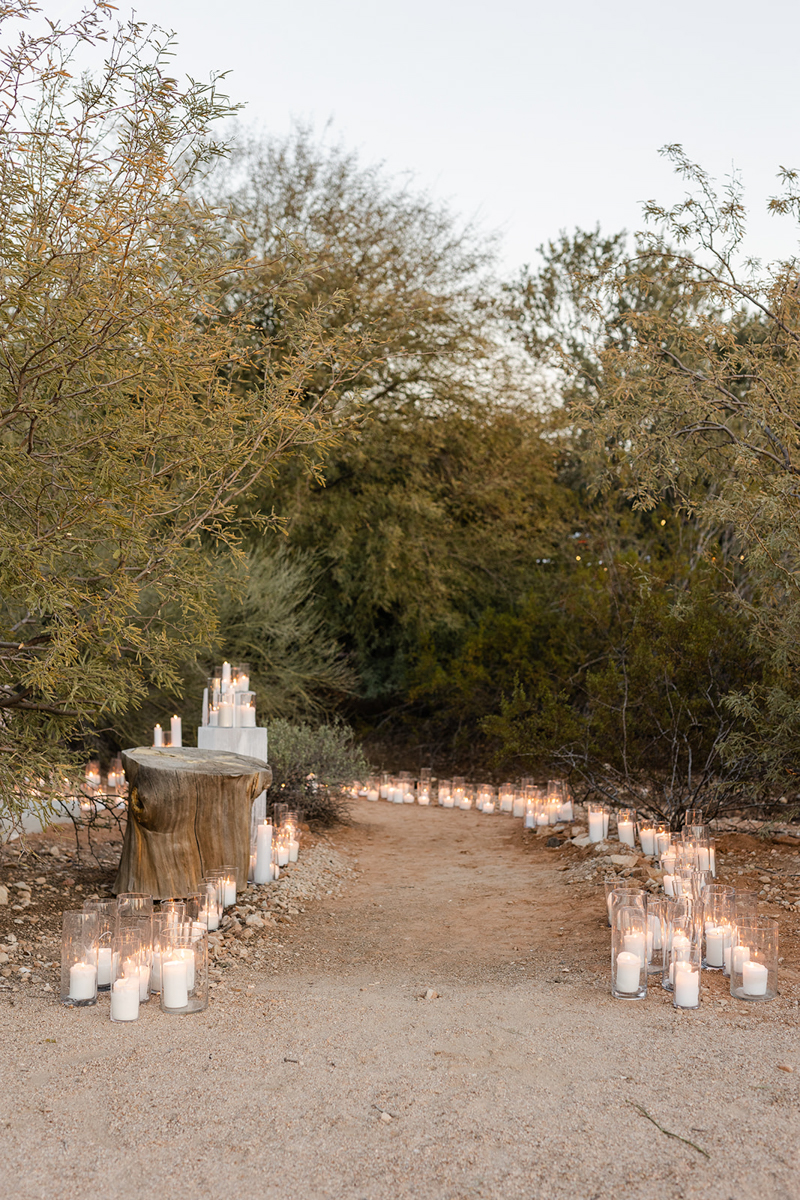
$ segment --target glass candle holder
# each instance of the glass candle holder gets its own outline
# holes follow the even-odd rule
[[[115,928],[115,941],[128,933],[135,934],[138,939],[138,947],[136,955],[136,969],[140,987],[139,1003],[147,1003],[150,998],[150,980],[152,963],[154,914],[122,917],[118,913]],[[112,977],[114,955],[112,942]],[[133,972],[127,969],[122,973],[129,975]]]
[[[211,707],[216,713],[216,722],[218,728],[233,728],[235,717],[235,693],[224,689],[215,691],[211,703]]]
[[[235,866],[228,864],[224,864],[219,868],[222,873],[220,878],[223,900],[223,908],[235,906],[237,897],[237,874]]]
[[[416,795],[417,803],[422,806],[430,806],[431,800],[432,788],[430,778],[430,771],[427,779],[420,777],[417,786]]]
[[[254,728],[256,724],[256,711],[255,700],[256,692],[242,690],[234,692],[234,726],[242,728]]]
[[[464,797],[465,787],[465,777],[454,776],[452,782],[452,789],[453,807],[461,807],[461,803]]]
[[[735,893],[732,887],[713,884],[709,882],[702,893],[704,913],[703,922],[703,940],[704,950],[702,964],[705,969],[723,971],[725,964],[725,949],[731,947],[733,927],[735,922]],[[710,872],[706,872],[709,880],[711,879]]]
[[[621,905],[615,908],[612,930],[612,997],[623,999],[643,999],[647,992],[646,947],[647,939],[647,920],[644,908],[638,905]]]
[[[730,993],[735,998],[750,1001],[767,1001],[775,998],[778,990],[778,960],[779,948],[778,921],[769,918],[758,917],[753,920],[737,923],[732,944],[731,960]]]
[[[366,799],[370,801],[378,801],[380,794],[381,782],[379,776],[372,776],[367,779],[366,794]]]
[[[499,793],[501,793],[505,790],[511,793],[512,799],[512,815],[517,818],[523,818],[525,814],[526,804],[526,793],[523,787],[515,788],[512,784],[506,783],[501,786]]]
[[[231,664],[231,688],[236,693],[248,693],[250,686],[250,664],[243,662]],[[254,696],[255,693],[249,693]]]
[[[686,808],[684,815],[684,826],[701,825],[703,824],[703,809],[692,809]]]
[[[272,844],[274,832],[273,825],[265,819],[256,825],[253,852],[253,863],[252,880],[258,885],[262,885],[271,881],[271,870]]]
[[[695,840],[695,859],[698,870],[704,872],[711,872],[711,850],[708,838]]]
[[[621,843],[635,849],[636,819],[635,810],[629,809],[619,809],[616,816],[618,839]]]
[[[459,807],[463,810],[468,810],[472,808],[475,800],[475,786],[467,781],[464,785],[459,801]],[[494,795],[494,790],[492,787],[492,798]]]
[[[432,768],[421,768],[419,772],[419,782],[426,785],[430,789],[432,785]]]
[[[388,799],[388,790],[390,777],[389,774],[384,772],[380,777],[380,799]]]
[[[666,927],[667,939],[663,957],[662,987],[669,991],[673,991],[675,963],[700,961],[701,940],[697,904],[690,898],[682,898],[667,906],[667,923]]]
[[[85,1007],[97,1004],[97,953],[98,919],[97,912],[65,911],[62,917],[61,972],[61,1003],[69,1007]]]
[[[152,915],[154,908],[153,895],[142,893],[119,893],[116,899],[117,912],[122,916],[147,915]]]
[[[205,1010],[208,1004],[208,945],[207,934],[194,932],[189,937],[171,933],[167,945],[162,948],[161,975],[161,1011],[175,1015],[184,1015]]]
[[[97,933],[97,985],[99,993],[109,991],[111,983],[111,965],[112,943],[117,913],[116,900],[85,900],[82,907],[84,912],[92,912],[96,914],[98,922]]]
[[[440,779],[438,785],[438,804],[443,807],[448,807],[452,808],[454,804],[452,793],[452,784],[450,780],[444,779]]]
[[[589,833],[590,842],[596,843],[604,840],[605,834],[605,818],[606,816],[604,806],[599,804],[588,804],[587,806]]]
[[[532,829],[536,827],[536,805],[535,801],[526,799],[523,818],[523,827],[526,829]]]
[[[512,784],[506,783],[501,785],[498,791],[498,808],[501,813],[513,814],[514,810],[515,796],[515,790]],[[481,785],[482,792],[488,785]]]
[[[649,974],[663,976],[665,949],[667,940],[668,902],[664,898],[646,894],[647,929],[647,970]]]
[[[130,919],[116,928],[112,945],[112,977],[110,1002],[110,1017],[113,1022],[125,1023],[138,1019],[140,1009],[142,985],[141,974],[141,963],[143,952],[141,928],[137,926],[135,919]]]
[[[669,851],[671,836],[669,829],[666,825],[661,824],[656,827],[655,834],[655,853],[661,859]]]
[[[679,958],[673,955],[672,974],[672,985],[673,1007],[683,1009],[696,1009],[700,1007],[701,974],[701,946],[699,941],[693,941],[688,948],[682,946]]]

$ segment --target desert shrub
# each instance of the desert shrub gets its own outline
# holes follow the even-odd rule
[[[318,726],[279,719],[269,725],[269,758],[273,771],[273,782],[268,792],[267,801],[269,807],[277,803],[286,803],[302,807],[305,819],[323,826],[347,819],[347,793],[354,780],[362,780],[370,772],[370,767],[360,748],[355,744],[352,729],[341,721]]]

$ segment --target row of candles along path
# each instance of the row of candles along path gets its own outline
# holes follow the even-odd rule
[[[503,783],[498,788],[486,783],[473,784],[460,777],[437,780],[435,788],[430,769],[423,769],[415,779],[409,772],[400,772],[396,777],[386,773],[368,778],[365,782],[355,781],[350,790],[351,794],[372,801],[384,799],[392,803],[431,805],[435,800],[443,808],[476,809],[487,814],[500,813],[524,818],[525,827],[552,825],[573,819],[574,803],[567,784],[561,780],[552,780],[540,787],[531,778],[524,778],[518,783]]]
[[[643,999],[647,994],[648,976],[659,976],[663,988],[672,994],[675,1008],[694,1009],[699,1008],[702,970],[719,971],[730,978],[730,994],[737,999],[762,1002],[777,996],[778,946],[778,921],[758,915],[758,893],[714,883],[717,862],[712,841],[701,810],[687,810],[683,829],[678,835],[659,828],[649,855],[659,859],[667,896],[658,896],[614,878],[605,882],[608,922],[612,930],[611,991],[616,999]],[[648,855],[652,827],[637,823],[633,809],[618,812],[618,833],[623,844],[634,847],[637,827],[643,852]]]
[[[82,910],[64,912],[62,921],[61,1002],[68,1007],[96,1006],[100,992],[109,992],[111,1021],[128,1022],[138,1019],[140,1005],[159,993],[161,1010],[180,1015],[204,1010],[208,1003],[208,935],[219,928],[224,909],[236,905],[237,884],[235,867],[223,866],[205,874],[200,891],[183,899],[164,900],[156,910],[152,896],[138,893],[121,894],[114,900],[85,900]],[[281,822],[273,838],[273,826],[264,820],[255,825],[255,847],[251,850],[250,875],[254,882],[263,883],[279,877],[280,867],[298,859],[300,836],[300,815],[280,805],[274,819]]]

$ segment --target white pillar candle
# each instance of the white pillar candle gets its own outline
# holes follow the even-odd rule
[[[755,961],[743,961],[742,966],[742,975],[743,979],[742,990],[744,994],[753,996],[766,995],[768,980],[768,969],[765,965]]]
[[[525,812],[524,821],[524,828],[535,828],[535,812],[531,810]]]
[[[451,795],[446,795],[443,800],[443,807],[454,807],[454,797]]]
[[[129,977],[121,977],[114,982],[111,993],[111,1019],[122,1022],[135,1020],[139,1017],[140,992],[137,979]]]
[[[549,823],[549,818],[546,810],[541,810],[537,815],[536,822],[538,826],[547,826]]]
[[[79,962],[70,967],[70,981],[69,998],[76,1001],[91,999],[96,996],[97,971],[93,964]]]
[[[625,933],[623,940],[624,948],[626,952],[637,954],[642,965],[646,962],[645,956],[646,950],[645,937],[644,933],[638,932]]]
[[[672,960],[673,962],[689,960],[691,946],[690,939],[684,934],[678,932],[673,934],[671,946]]]
[[[162,962],[162,998],[165,1008],[180,1009],[185,1008],[188,1004],[187,961],[183,958],[173,957]]]
[[[500,799],[500,812],[512,812],[513,808],[513,798],[505,793]]]
[[[483,810],[485,814],[486,813],[493,814],[495,810],[495,801],[492,799],[488,799],[484,801],[484,806]]]
[[[666,895],[671,898],[675,898],[674,881],[674,876],[670,874],[665,874],[663,877],[663,884]]]
[[[723,949],[723,954],[724,972],[729,975],[731,971],[731,964],[732,950],[730,942],[726,940]]]
[[[149,995],[150,973],[150,966],[146,964],[139,966],[138,970],[139,988],[139,997],[141,1003],[147,1001]]]
[[[714,878],[716,878],[716,867],[715,848],[711,847],[709,851],[710,863],[710,869]]]
[[[513,817],[523,817],[525,808],[524,799],[515,798],[513,802],[512,813]]]
[[[298,861],[299,851],[299,841],[294,839],[293,839],[288,842],[288,861],[293,863]]]
[[[643,853],[647,856],[653,856],[655,853],[655,833],[653,829],[648,829],[644,828],[640,830],[640,840]]]
[[[226,691],[229,690],[231,682],[231,667],[229,662],[223,662],[222,669],[221,684],[222,682],[222,690]]]
[[[379,790],[374,788],[369,788],[366,795],[369,801],[377,801],[379,798]]]
[[[421,789],[418,794],[417,799],[418,804],[424,806],[430,806],[430,792],[426,789]]]
[[[245,728],[254,728],[256,724],[256,713],[254,705],[238,705],[239,726]]]
[[[173,715],[170,722],[171,728],[171,747],[182,747],[182,721],[181,716]]]
[[[289,859],[289,855],[288,846],[284,843],[279,843],[277,850],[277,862],[279,867],[287,866]]]
[[[710,852],[708,848],[701,846],[697,848],[697,867],[699,871],[710,871]]]
[[[590,811],[588,816],[589,826],[589,837],[591,842],[599,842],[603,840],[604,828],[604,814],[600,811]]]
[[[603,838],[607,838],[609,829],[609,825],[610,815],[608,812],[603,812]]]
[[[232,728],[234,719],[234,708],[232,700],[232,694],[221,696],[217,716],[218,727],[227,728]]]
[[[236,881],[235,877],[228,876],[221,881],[224,889],[223,895],[224,895],[223,903],[224,907],[229,907],[235,905],[237,892]]]
[[[572,806],[572,802],[568,801],[559,807],[557,815],[559,821],[571,821],[573,817]]]
[[[691,964],[679,963],[675,965],[674,980],[674,990],[675,1004],[680,1007],[697,1007],[699,999],[700,973]]]
[[[653,950],[657,950],[662,948],[662,933],[661,920],[655,915],[648,915],[648,926]]]
[[[280,876],[280,868],[277,862],[273,862],[272,866],[272,870],[273,880],[278,880]]]
[[[618,821],[618,837],[620,842],[629,846],[635,849],[634,824],[632,821]]]
[[[207,726],[209,722],[209,697],[208,688],[205,688],[203,692],[201,715],[202,726]]]
[[[383,799],[388,799],[388,784],[382,783],[379,790],[380,792],[380,797]]]
[[[746,946],[739,945],[733,948],[732,955],[732,971],[737,974],[742,973],[744,964],[750,959],[750,949]]]
[[[638,953],[623,951],[617,956],[616,965],[616,990],[626,993],[634,993],[638,990],[642,963]]]
[[[98,985],[108,987],[111,982],[111,961],[112,955],[111,948],[101,946],[98,950],[97,981]]]
[[[219,715],[218,708],[212,705],[209,711],[209,727],[214,728],[218,727],[219,721]]]
[[[263,884],[269,881],[272,852],[273,826],[265,822],[260,822],[257,828],[256,847],[256,859],[254,869],[254,883]]]
[[[708,924],[705,929],[706,943],[706,962],[709,967],[722,968],[724,964],[724,952],[725,930],[723,926],[716,926]]]
[[[163,746],[163,731],[159,723],[154,726],[153,743],[154,748]]]

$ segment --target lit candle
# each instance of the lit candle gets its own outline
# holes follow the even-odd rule
[[[697,864],[698,870],[702,872],[710,870],[710,851],[708,847],[699,846],[697,849]]]
[[[366,798],[370,801],[377,801],[379,798],[379,789],[373,788],[367,788]]]
[[[115,980],[111,993],[111,1020],[122,1022],[135,1020],[139,1017],[140,992],[137,979],[126,977]]]
[[[452,794],[446,794],[443,799],[443,807],[454,807],[455,803],[454,798]]]
[[[549,823],[549,817],[546,809],[540,809],[537,814],[536,821],[537,826],[547,826]]]
[[[732,953],[732,971],[737,974],[741,974],[743,970],[743,966],[745,962],[749,961],[750,957],[750,948],[746,946],[740,945],[733,948]]]
[[[617,955],[616,964],[616,990],[625,993],[634,993],[638,990],[642,963],[639,954],[625,950]]]
[[[495,803],[494,799],[487,799],[484,801],[483,812],[491,814],[495,812]]]
[[[424,806],[430,806],[430,789],[421,787],[418,793],[417,800],[418,804]]]
[[[238,715],[240,727],[246,728],[255,727],[256,723],[256,712],[254,704],[243,704],[238,706]]]
[[[182,957],[174,957],[162,962],[162,997],[164,1008],[179,1009],[185,1008],[188,1004],[187,960]]]
[[[645,964],[645,934],[638,931],[624,934],[623,942],[625,951],[637,954],[642,965]]]
[[[698,1006],[699,1000],[700,972],[688,963],[679,963],[675,965],[674,982],[674,1002],[679,1007],[693,1008]]]
[[[208,688],[205,688],[203,692],[201,715],[201,721],[203,726],[208,726],[209,722],[209,699]]]
[[[223,691],[227,691],[230,689],[231,679],[231,668],[230,663],[224,662],[222,666],[222,673],[221,682]]]
[[[525,805],[524,797],[519,796],[515,796],[513,802],[512,815],[515,817],[524,817]]]
[[[633,821],[628,820],[618,821],[618,837],[620,842],[628,845],[635,849],[634,825]]]
[[[259,824],[257,828],[256,851],[256,858],[254,870],[254,883],[263,884],[269,881],[271,876],[271,865],[273,828],[271,824],[264,822]]]
[[[288,842],[288,861],[293,863],[298,861],[299,851],[299,841],[295,839],[290,839]]]
[[[671,874],[665,874],[663,877],[663,884],[667,896],[671,898],[675,898],[674,881],[674,876]]]
[[[513,808],[513,795],[503,791],[500,796],[500,812],[512,812]]]
[[[163,746],[163,731],[159,723],[154,726],[153,747],[159,747]]]
[[[768,979],[768,969],[765,965],[755,961],[743,961],[742,966],[742,992],[747,995],[757,996],[766,994]]]
[[[234,723],[234,714],[233,693],[221,694],[217,715],[217,719],[218,727],[228,728],[232,728]]]
[[[101,946],[98,950],[97,980],[98,986],[108,987],[111,982],[111,970],[112,952],[110,947],[105,947]]]
[[[70,969],[70,980],[69,999],[77,1001],[92,999],[96,996],[97,971],[94,965],[80,962],[73,965]]]
[[[182,720],[180,716],[174,715],[171,719],[171,747],[182,747]]]
[[[596,811],[590,810],[588,815],[589,827],[589,837],[591,842],[599,842],[603,840],[604,832],[604,813],[600,810]]]
[[[235,905],[237,892],[236,878],[229,876],[221,880],[224,890],[224,895],[223,906],[228,907]]]
[[[706,962],[709,967],[720,968],[724,967],[724,959],[725,927],[707,924],[705,929],[706,941]]]
[[[643,827],[640,830],[640,840],[643,853],[647,856],[654,856],[656,848],[655,845],[655,830],[651,827],[647,828]]]

